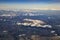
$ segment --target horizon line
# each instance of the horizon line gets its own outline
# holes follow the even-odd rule
[[[22,8],[20,9],[0,9],[1,10],[60,10],[60,8]]]

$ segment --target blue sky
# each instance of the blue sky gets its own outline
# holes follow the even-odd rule
[[[60,2],[60,0],[0,0],[0,2]]]
[[[0,0],[0,9],[60,9],[60,0]]]

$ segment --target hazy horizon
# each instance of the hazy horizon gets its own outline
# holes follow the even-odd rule
[[[0,0],[0,10],[5,9],[34,9],[47,10],[60,10],[60,1],[58,0],[5,0],[7,1],[3,0]]]

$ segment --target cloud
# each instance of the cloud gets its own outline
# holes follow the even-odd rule
[[[20,23],[22,22],[18,22],[15,24],[20,25],[29,26],[33,27],[37,27],[48,28],[52,28],[52,26],[51,25],[47,25],[44,21],[40,20],[36,20],[30,19],[24,19],[24,22]]]

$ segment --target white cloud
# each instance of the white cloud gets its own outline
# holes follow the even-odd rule
[[[55,33],[55,31],[51,31],[51,33]]]
[[[52,28],[52,26],[51,25],[47,25],[44,21],[40,20],[36,20],[30,19],[24,19],[24,22],[20,23],[21,22],[17,22],[17,25],[21,25],[34,27],[34,26],[39,27],[48,28]]]

